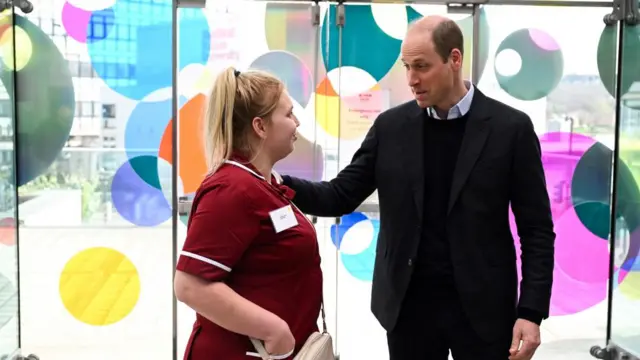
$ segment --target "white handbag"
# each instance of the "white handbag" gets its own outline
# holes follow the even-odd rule
[[[321,307],[322,325],[322,332],[315,332],[310,335],[299,352],[294,358],[294,360],[335,360],[332,337],[327,330],[324,306],[323,303]],[[263,342],[254,338],[250,339],[259,355],[264,360],[272,360],[277,358],[268,353],[265,348]]]

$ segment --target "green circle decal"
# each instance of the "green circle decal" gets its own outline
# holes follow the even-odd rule
[[[512,33],[503,40],[496,51],[494,68],[497,80],[502,89],[515,98],[527,101],[537,100],[545,97],[557,86],[563,75],[563,55],[558,43],[546,32],[536,29],[522,29]]]

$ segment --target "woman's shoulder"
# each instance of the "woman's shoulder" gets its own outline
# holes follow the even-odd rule
[[[206,196],[216,196],[221,203],[229,202],[244,203],[248,204],[252,203],[255,197],[256,179],[254,175],[236,167],[224,163],[216,172],[206,175],[200,186],[196,192],[195,198]]]

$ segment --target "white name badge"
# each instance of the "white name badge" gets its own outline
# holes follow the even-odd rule
[[[279,209],[271,211],[269,214],[277,234],[283,231],[298,225],[297,219],[291,206],[292,205],[288,205]]]

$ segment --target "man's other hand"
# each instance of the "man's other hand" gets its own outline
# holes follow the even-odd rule
[[[540,329],[539,325],[524,319],[518,319],[515,324],[513,330],[513,337],[510,352],[509,360],[530,360],[534,354],[541,342],[540,337]]]

